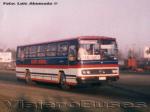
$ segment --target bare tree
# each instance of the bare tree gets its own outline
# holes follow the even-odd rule
[[[118,53],[118,59],[120,60],[124,60],[125,58],[121,50],[119,48]]]

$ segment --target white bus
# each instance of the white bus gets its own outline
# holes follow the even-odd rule
[[[111,80],[112,81],[117,81],[119,78],[119,73],[118,60],[117,56],[118,52],[116,40],[115,38],[106,37],[102,36],[83,36],[79,37],[68,39],[54,41],[42,43],[33,44],[29,45],[18,46],[17,48],[16,67],[16,75],[18,79],[22,79],[26,81],[28,83],[34,82],[38,82],[53,83],[60,84],[62,88],[68,88],[72,86],[83,84],[95,84],[100,83],[103,81],[107,82],[107,81]]]

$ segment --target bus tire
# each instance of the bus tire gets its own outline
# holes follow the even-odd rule
[[[25,78],[25,80],[26,84],[31,85],[33,84],[31,77],[31,74],[29,69],[26,69]]]
[[[66,77],[64,73],[61,73],[60,76],[60,85],[63,90],[68,90],[72,87],[66,83]]]

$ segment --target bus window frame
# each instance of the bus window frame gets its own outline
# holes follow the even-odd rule
[[[38,51],[37,53],[38,46],[30,46],[28,48],[28,58],[33,58],[37,57]],[[35,47],[37,49],[33,50],[34,47]]]
[[[47,43],[46,56],[49,57],[53,57],[57,56],[58,47],[58,43],[49,43],[48,45]],[[50,45],[51,47],[50,48],[54,46],[56,47],[55,50],[56,51],[52,50],[48,50]],[[54,55],[48,55],[48,53],[52,53],[52,52],[56,54]]]
[[[67,42],[62,42],[58,43],[57,53],[58,54],[56,55],[61,57],[62,56],[63,57],[67,57],[68,55],[69,43]],[[65,52],[61,52],[62,53],[67,53],[65,55],[61,54],[60,56],[60,52],[61,50],[60,49],[60,45],[62,45],[65,44],[67,49]]]
[[[37,45],[37,57],[46,57],[46,53],[47,45],[43,44],[39,45]],[[42,52],[41,50],[42,49],[38,47],[42,47],[41,46],[45,48],[44,49]],[[38,54],[42,54],[41,53],[45,55],[40,55]],[[45,46],[46,47],[44,47],[44,46]],[[39,50],[39,49],[40,49],[40,50]]]
[[[78,47],[77,46],[79,45],[74,44],[70,44],[68,47],[68,61],[76,61],[77,60],[78,52]],[[70,52],[70,50],[71,46],[75,46],[74,51],[75,49],[75,55],[71,55]]]

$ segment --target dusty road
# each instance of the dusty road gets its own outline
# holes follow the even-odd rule
[[[97,111],[97,112],[101,111],[110,112],[110,111],[115,112],[122,112],[122,111],[126,112],[130,111],[135,112],[146,112],[150,111],[150,75],[143,75],[137,74],[138,75],[133,75],[127,74],[129,75],[122,74],[120,75],[120,79],[119,81],[112,84],[106,85],[100,87],[88,88],[75,88],[71,90],[67,91],[62,90],[56,85],[52,85],[38,84],[31,86],[27,85],[23,82],[17,81],[16,77],[15,76],[15,72],[11,71],[0,71],[0,112],[9,111],[18,112],[18,111],[22,112],[23,111],[27,112],[40,110],[41,112],[58,111]],[[21,100],[25,101],[24,100],[31,104],[39,104],[39,102],[42,102],[42,105],[46,106],[46,110],[43,106],[39,106],[42,108],[36,108],[37,106],[30,105],[30,108],[21,108],[17,106],[18,102],[16,101],[23,101]],[[15,106],[11,105],[11,107],[8,102],[8,101],[15,105]],[[7,99],[7,102],[3,102],[6,101]]]

